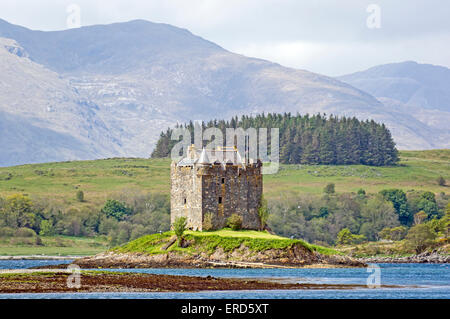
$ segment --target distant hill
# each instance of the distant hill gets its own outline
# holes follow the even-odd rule
[[[116,156],[149,156],[162,130],[179,122],[217,118],[228,119],[235,115],[269,112],[318,113],[352,116],[386,123],[400,149],[448,147],[445,141],[435,141],[437,135],[432,122],[426,123],[399,109],[391,110],[373,96],[340,80],[306,71],[287,68],[265,60],[250,58],[230,52],[211,42],[194,35],[187,30],[168,25],[140,20],[51,32],[35,31],[0,20],[0,86],[0,111],[9,115],[3,117],[3,122],[20,115],[23,129],[34,131],[24,140],[11,123],[5,146],[13,147],[8,140],[23,141],[14,146],[15,150],[0,157],[0,165],[42,162],[49,160],[83,159]],[[33,128],[35,126],[50,130],[55,139],[49,139]],[[32,156],[28,150],[31,144],[36,145],[39,156]]]
[[[417,137],[410,136],[411,143],[416,143],[418,147],[428,142],[429,148],[450,147],[450,131],[448,123],[450,123],[450,69],[445,67],[427,64],[421,64],[411,61],[381,65],[366,70],[338,77],[338,79],[371,94],[384,104],[388,112],[395,112],[399,114],[408,114],[408,123],[411,117],[423,123],[417,127],[415,123],[408,124],[411,128],[416,127]],[[399,139],[404,139],[394,131],[393,134]]]
[[[445,67],[428,64],[421,64],[412,61],[388,64],[373,67],[364,71],[354,73],[337,78],[377,97],[383,97],[399,101],[409,106],[414,106],[423,108],[450,112],[450,69]]]

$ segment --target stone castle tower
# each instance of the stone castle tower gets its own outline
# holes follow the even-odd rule
[[[172,162],[171,167],[171,225],[177,217],[187,217],[187,228],[202,231],[206,214],[211,214],[213,229],[219,229],[226,226],[228,218],[234,213],[241,215],[243,222],[241,226],[245,229],[260,229],[260,219],[258,213],[261,201],[263,188],[262,171],[262,164],[259,160],[255,161],[247,158],[243,160],[236,148],[223,147],[216,150],[196,150],[194,145],[189,147],[187,157],[182,159],[178,163]]]

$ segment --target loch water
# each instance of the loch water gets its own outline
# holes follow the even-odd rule
[[[18,299],[22,298],[43,299],[61,299],[65,298],[76,299],[80,298],[95,299],[111,298],[116,299],[173,299],[230,298],[234,299],[247,298],[281,299],[279,298],[300,299],[308,298],[317,299],[338,299],[342,298],[351,299],[450,299],[450,264],[378,264],[381,283],[383,285],[399,285],[403,288],[367,288],[338,290],[334,289],[320,290],[275,290],[253,291],[214,291],[187,293],[183,292],[177,293],[170,292],[132,293],[54,293],[28,294],[0,294],[0,299]],[[255,278],[285,282],[348,284],[366,284],[369,276],[373,275],[375,271],[364,268],[328,268],[306,269],[163,269],[113,269],[109,271],[136,272],[159,274],[224,277]],[[43,260],[0,260],[0,269],[22,269],[31,267],[65,263],[70,264],[71,260]]]

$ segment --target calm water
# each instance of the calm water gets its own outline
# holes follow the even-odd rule
[[[260,291],[223,291],[188,293],[79,293],[75,294],[69,293],[47,294],[0,294],[0,299],[7,298],[138,298],[221,298],[327,298],[331,299],[342,298],[362,298],[366,299],[379,298],[407,298],[422,299],[431,298],[450,299],[450,264],[378,264],[381,268],[381,284],[387,285],[391,284],[405,286],[405,288],[396,288],[340,290],[304,290],[288,291],[282,290]],[[162,274],[199,276],[265,278],[284,281],[310,283],[366,284],[367,277],[372,273],[367,273],[367,269],[347,269],[115,269],[110,271],[122,271]],[[16,269],[53,264],[59,264],[63,261],[32,260],[4,261],[0,260],[0,269]],[[70,260],[64,261],[69,264]]]

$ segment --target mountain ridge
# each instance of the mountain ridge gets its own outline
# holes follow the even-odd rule
[[[307,113],[311,114],[324,113],[340,116],[355,116],[360,119],[374,119],[388,124],[400,149],[431,148],[448,145],[429,142],[437,131],[428,124],[410,116],[408,125],[398,123],[403,111],[391,110],[368,92],[338,79],[302,70],[288,68],[272,62],[233,53],[184,29],[165,24],[161,24],[140,20],[57,31],[39,31],[13,25],[0,19],[0,37],[8,36],[15,41],[17,49],[8,49],[11,40],[0,41],[1,60],[0,69],[10,67],[9,77],[0,75],[0,112],[24,116],[35,124],[46,123],[48,129],[55,129],[73,136],[87,147],[87,156],[104,157],[117,156],[148,157],[161,131],[180,122],[191,120],[207,120],[218,117],[226,119],[236,115],[275,112]],[[36,82],[23,76],[12,92],[1,89],[29,70],[34,70],[35,78],[41,76],[44,80]],[[16,158],[18,164],[33,162],[26,154],[27,143],[23,143],[23,152]],[[426,137],[418,137],[414,127],[425,127]],[[22,83],[33,83],[31,91],[22,92]],[[55,90],[49,85],[44,91],[45,83],[55,83],[59,89]],[[62,156],[61,160],[78,159],[78,156]],[[20,107],[13,107],[15,101],[20,101]],[[55,112],[46,111],[48,105]],[[0,159],[0,165],[7,163]],[[47,97],[40,100],[36,96]]]

